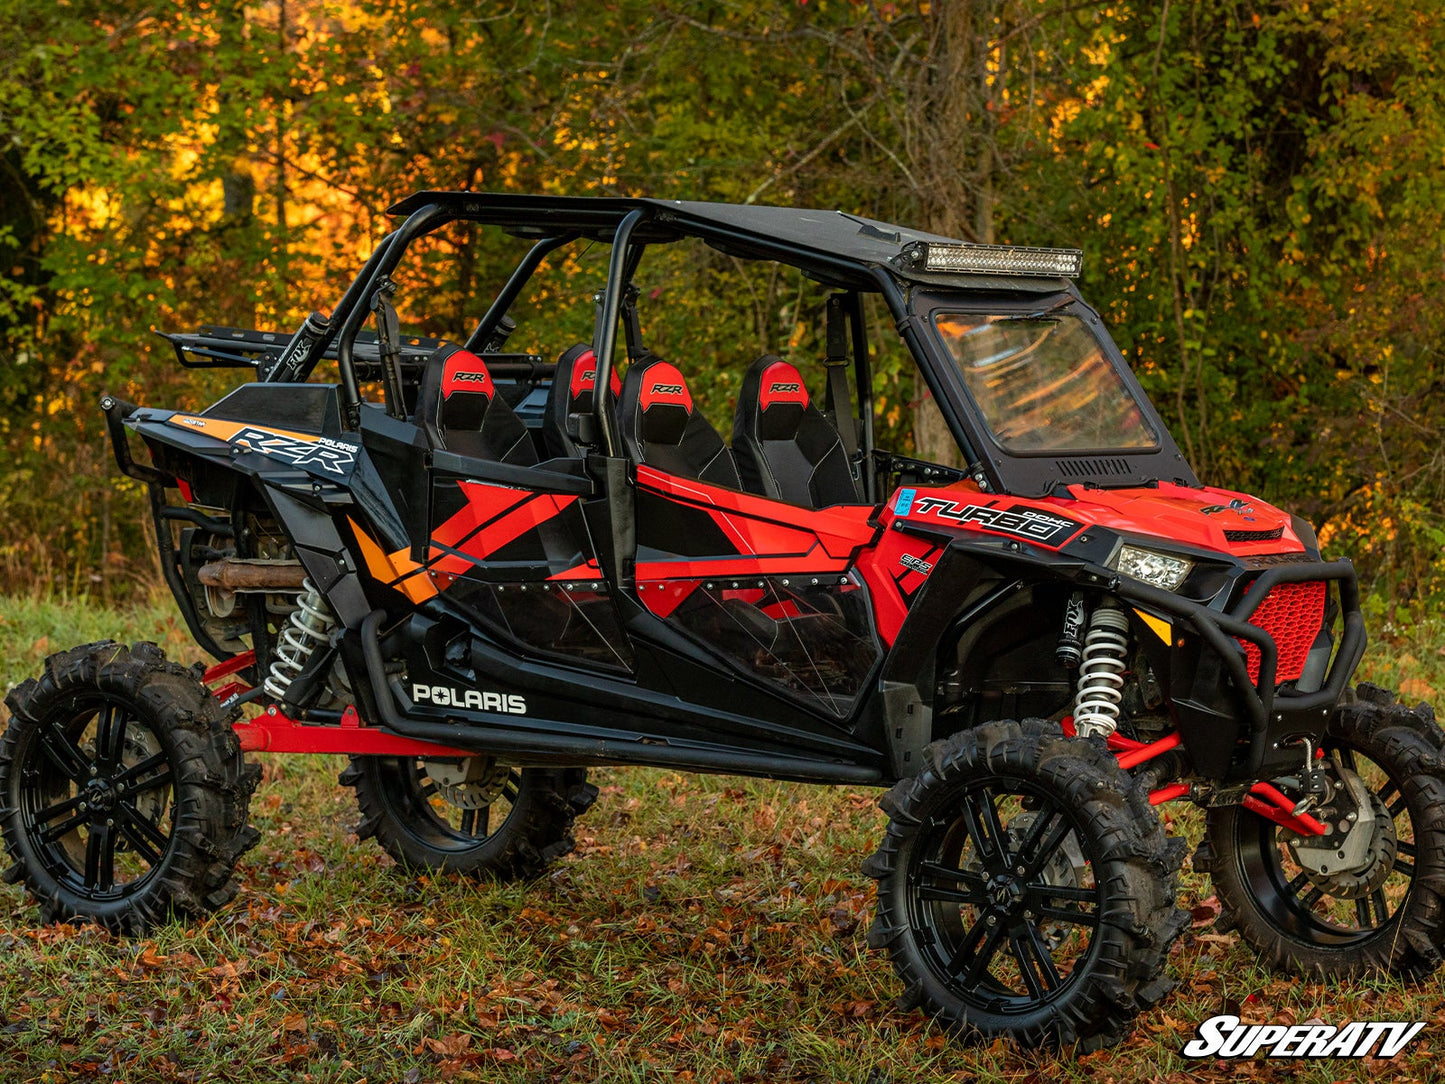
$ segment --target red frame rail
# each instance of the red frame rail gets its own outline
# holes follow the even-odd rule
[[[1253,785],[1241,804],[1246,809],[1302,836],[1325,835],[1328,827],[1308,813],[1294,813],[1295,803],[1270,783],[1260,782]],[[1107,737],[1107,746],[1115,755],[1121,768],[1128,771],[1181,746],[1182,740],[1177,732],[1151,743],[1142,743],[1114,732]],[[1152,806],[1189,797],[1191,788],[1188,784],[1174,783],[1152,790],[1149,796]],[[1062,720],[1065,734],[1076,736],[1072,716]]]
[[[352,705],[346,708],[338,724],[313,724],[294,719],[273,704],[254,718],[237,720],[232,726],[244,752],[265,751],[283,753],[332,753],[360,755],[463,758],[473,756],[476,752],[395,734],[364,723]],[[255,664],[254,651],[247,651],[205,670],[201,681],[208,684],[230,677]],[[255,688],[242,681],[232,680],[212,692],[222,704]]]
[[[313,724],[294,719],[273,704],[256,717],[232,723],[243,751],[429,757],[469,757],[476,752],[395,734],[364,723],[353,706],[347,706],[338,724]],[[1327,827],[1308,813],[1294,814],[1294,803],[1271,783],[1257,782],[1242,802],[1243,807],[1299,835],[1325,835]],[[1106,742],[1122,769],[1128,771],[1179,747],[1182,740],[1177,732],[1148,744],[1115,733],[1109,735]],[[201,679],[207,685],[238,674],[255,664],[254,651],[247,651],[207,669]],[[1150,791],[1150,803],[1156,805],[1189,797],[1190,785],[1176,782]],[[224,703],[255,688],[240,680],[232,680],[212,691],[217,700]],[[1062,724],[1065,734],[1076,736],[1072,717],[1066,717]]]

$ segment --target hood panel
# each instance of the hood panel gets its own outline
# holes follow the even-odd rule
[[[1056,550],[1089,527],[1105,528],[1125,535],[1143,536],[1241,557],[1306,551],[1289,514],[1248,495],[1210,487],[1188,487],[1165,482],[1151,487],[1104,489],[1069,486],[1072,499],[1057,497],[1029,499],[983,493],[971,480],[945,486],[901,488],[889,499],[883,515],[885,522],[897,519],[932,528],[947,527],[1015,538]]]

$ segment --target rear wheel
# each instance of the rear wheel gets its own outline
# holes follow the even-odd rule
[[[6,698],[12,718],[0,744],[0,829],[13,864],[5,873],[7,881],[23,881],[38,902],[43,921],[89,919],[121,932],[137,933],[175,914],[197,916],[229,902],[237,890],[232,874],[238,858],[257,838],[246,822],[249,799],[260,771],[244,763],[226,714],[193,675],[167,660],[153,644],[121,645],[104,641],[50,656],[41,677],[24,682]]]
[[[357,831],[360,838],[373,838],[400,864],[413,871],[446,871],[501,880],[526,879],[540,875],[551,862],[573,849],[572,822],[594,802],[598,790],[586,782],[585,769],[518,768],[481,756],[457,760],[431,760],[402,757],[354,757],[339,781],[355,789],[362,819]]]
[[[1220,926],[1234,929],[1275,968],[1323,977],[1345,977],[1384,972],[1420,978],[1437,968],[1445,945],[1445,783],[1433,721],[1404,706],[1375,699],[1343,706],[1334,714],[1323,743],[1334,793],[1311,813],[1331,828],[1327,837],[1300,837],[1237,805],[1209,812],[1205,846],[1194,865],[1211,874],[1221,906]]]
[[[891,819],[882,845],[863,870],[878,880],[878,910],[869,945],[887,949],[905,990],[900,1006],[921,1008],[966,1034],[981,1037],[1008,1035],[1025,1044],[1105,1046],[1124,1037],[1134,1016],[1171,987],[1163,972],[1168,949],[1187,919],[1174,905],[1174,887],[1183,847],[1169,838],[1100,742],[1066,738],[1054,723],[990,723],[930,746],[923,772],[894,786],[882,802]]]

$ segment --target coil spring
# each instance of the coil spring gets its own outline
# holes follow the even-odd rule
[[[328,641],[336,622],[324,599],[309,579],[303,581],[302,590],[297,599],[297,609],[290,615],[288,623],[281,631],[275,657],[263,686],[265,693],[277,701],[283,700],[287,690],[301,672],[316,647]]]
[[[1083,647],[1074,713],[1074,723],[1077,733],[1084,737],[1106,737],[1117,730],[1127,654],[1129,623],[1127,616],[1119,610],[1100,606],[1093,614]]]

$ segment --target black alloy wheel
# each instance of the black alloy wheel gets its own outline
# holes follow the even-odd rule
[[[905,988],[899,1007],[919,1007],[967,1037],[1009,1036],[1023,1044],[1095,1048],[1119,1041],[1136,1015],[1171,988],[1163,972],[1169,947],[1188,919],[1173,903],[1183,844],[1166,836],[1151,808],[1100,742],[1065,737],[1056,723],[991,722],[929,746],[922,772],[895,785],[881,803],[891,819],[883,843],[863,871],[878,880],[878,913],[869,935],[870,946],[886,949]]]
[[[41,677],[22,684],[6,699],[13,715],[0,744],[0,827],[14,865],[4,874],[9,881],[23,881],[39,904],[43,920],[92,920],[123,932],[139,932],[175,914],[201,914],[225,904],[238,890],[232,876],[237,859],[257,838],[246,822],[247,805],[260,771],[244,764],[227,716],[193,675],[166,660],[151,643],[128,648],[107,641],[51,656]]]
[[[1240,806],[1212,809],[1209,814],[1205,841],[1194,867],[1210,873],[1221,905],[1220,928],[1236,930],[1274,968],[1321,977],[1349,977],[1382,972],[1420,979],[1437,968],[1445,948],[1445,773],[1442,769],[1439,730],[1431,719],[1388,698],[1388,702],[1361,701],[1338,708],[1324,736],[1322,765],[1330,772],[1334,794],[1310,813],[1329,827],[1323,849],[1316,838],[1299,836]],[[1366,817],[1352,788],[1356,779],[1369,809]],[[1352,835],[1368,833],[1352,850]]]

